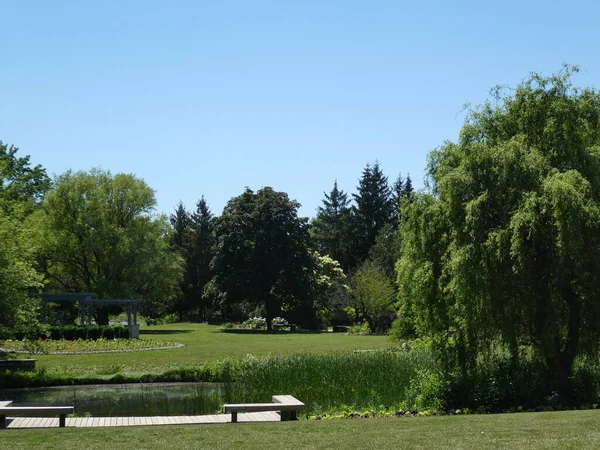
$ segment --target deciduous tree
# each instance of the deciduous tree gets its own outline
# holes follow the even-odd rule
[[[548,77],[533,74],[513,91],[496,90],[494,100],[470,112],[457,143],[449,142],[431,153],[429,165],[432,194],[417,196],[415,203],[404,208],[407,219],[403,225],[403,256],[398,265],[401,302],[415,314],[417,328],[445,345],[455,344],[461,366],[467,371],[492,342],[503,342],[517,359],[521,345],[530,345],[548,370],[548,389],[569,398],[574,360],[579,355],[598,350],[600,342],[600,170],[600,94],[597,90],[575,88],[570,81],[575,68],[566,67],[562,73]]]
[[[298,217],[297,212],[300,204],[288,198],[287,194],[266,187],[256,192],[248,189],[241,195],[230,200],[217,222],[218,244],[213,266],[216,284],[220,291],[224,292],[226,303],[230,305],[246,301],[252,303],[265,306],[267,326],[270,330],[272,319],[280,314],[283,307],[290,309],[309,300],[310,279],[312,262],[308,249],[309,240],[307,219]]]
[[[43,248],[40,258],[44,272],[56,289],[66,292],[95,292],[102,298],[142,298],[147,314],[159,314],[165,311],[178,290],[182,272],[182,258],[170,248],[169,241],[170,228],[166,217],[154,214],[156,202],[153,190],[142,180],[130,174],[115,174],[98,169],[94,169],[89,172],[66,172],[55,180],[54,187],[45,197],[39,219],[42,231],[39,237]],[[96,320],[107,323],[107,313],[103,312]]]

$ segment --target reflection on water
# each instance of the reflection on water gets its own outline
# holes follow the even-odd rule
[[[94,416],[144,416],[213,414],[222,411],[222,404],[229,402],[243,401],[243,393],[240,388],[230,384],[216,383],[159,383],[157,384],[137,384],[103,385],[22,389],[0,390],[0,400],[13,400],[13,406],[32,406],[73,405],[77,415],[90,414]]]

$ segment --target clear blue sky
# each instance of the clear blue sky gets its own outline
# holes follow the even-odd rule
[[[481,104],[494,84],[514,85],[532,70],[549,74],[559,69],[562,62],[581,65],[583,71],[575,79],[576,84],[600,87],[598,18],[600,9],[598,2],[562,1],[354,1],[348,0],[258,1],[22,1],[1,2],[0,77],[0,141],[15,145],[53,174],[99,166],[115,172],[135,173],[156,190],[160,211],[171,212],[180,198],[190,209],[203,193],[214,212],[220,213],[226,201],[248,187],[272,186],[304,204],[300,213],[311,217],[336,178],[342,189],[353,192],[365,163],[378,159],[390,180],[409,171],[416,186],[421,188],[427,152],[447,140],[455,140],[463,120],[462,108],[465,103]]]

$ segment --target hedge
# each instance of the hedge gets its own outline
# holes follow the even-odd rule
[[[63,339],[68,340],[86,339],[95,340],[102,338],[108,339],[123,338],[129,338],[129,331],[128,327],[122,326],[95,326],[87,328],[74,325],[68,325],[64,326],[57,326],[41,327],[37,329],[29,329],[0,327],[0,340],[13,339],[19,340],[28,339],[49,338],[55,340]]]

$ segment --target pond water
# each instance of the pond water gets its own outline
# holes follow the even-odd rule
[[[140,416],[212,414],[222,412],[222,404],[229,402],[242,401],[244,393],[233,385],[218,383],[158,383],[156,384],[133,384],[80,386],[0,390],[0,400],[13,400],[13,406],[74,406],[77,415],[108,416]]]

